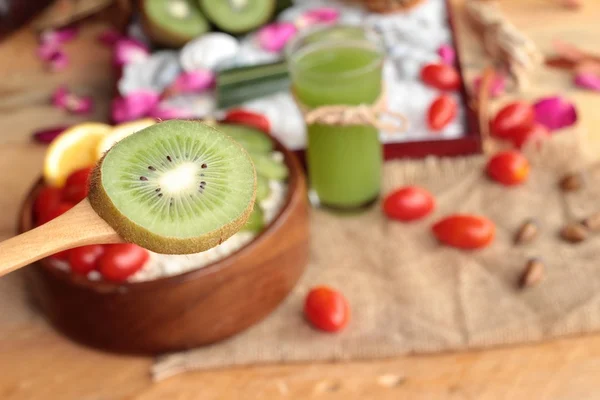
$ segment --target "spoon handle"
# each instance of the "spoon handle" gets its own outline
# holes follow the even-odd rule
[[[6,274],[36,261],[47,256],[76,247],[95,244],[119,243],[123,241],[110,226],[94,212],[88,200],[85,199],[64,214],[34,229],[0,243],[0,277]]]

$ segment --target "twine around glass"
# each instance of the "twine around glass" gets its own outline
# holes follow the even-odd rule
[[[292,90],[292,95],[307,125],[318,124],[343,126],[358,125],[370,125],[385,133],[392,134],[405,133],[408,129],[408,119],[402,113],[391,111],[387,106],[387,95],[384,88],[376,101],[372,104],[348,105],[326,105],[312,108],[302,103]],[[386,116],[395,119],[398,123],[385,122],[380,119]]]

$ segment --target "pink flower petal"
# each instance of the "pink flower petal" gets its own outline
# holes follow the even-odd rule
[[[161,120],[180,119],[193,118],[194,116],[191,111],[162,105],[159,105],[148,112],[147,116]]]
[[[40,39],[41,43],[45,43],[60,44],[66,43],[74,39],[78,34],[79,29],[76,27],[67,27],[57,30],[49,30],[45,31],[40,35]]]
[[[107,29],[99,34],[96,39],[101,43],[107,46],[112,46],[116,44],[116,42],[123,38],[122,34],[116,30],[112,29]]]
[[[595,91],[600,91],[600,75],[598,75],[591,73],[582,72],[575,75],[574,80],[575,85],[581,88],[587,89]]]
[[[215,74],[209,70],[198,70],[191,72],[185,72],[178,76],[174,82],[164,91],[162,97],[165,98],[176,94],[185,93],[200,93],[213,87],[215,83]]]
[[[116,97],[118,98],[114,98],[111,104],[111,118],[114,123],[119,123],[135,119],[135,117],[131,117],[128,108],[127,102],[125,98],[121,97]]]
[[[319,8],[311,9],[303,14],[301,18],[302,24],[304,26],[306,26],[320,23],[324,24],[328,24],[335,23],[339,18],[339,12],[337,9],[330,7],[321,7]]]
[[[93,110],[94,102],[92,96],[77,96],[72,94],[67,98],[66,109],[72,113],[77,114],[87,114]]]
[[[55,127],[43,129],[39,131],[34,132],[32,136],[34,141],[36,141],[40,143],[47,144],[51,143],[54,139],[68,128],[68,126],[63,126],[59,127]]]
[[[59,51],[59,46],[55,43],[48,42],[46,43],[41,43],[38,47],[36,51],[37,55],[41,60],[46,61],[50,61],[57,51]]]
[[[121,66],[132,63],[142,61],[150,56],[149,49],[143,44],[135,39],[127,38],[121,38],[114,43],[114,61],[117,66]]]
[[[68,67],[69,63],[69,57],[61,50],[61,45],[73,39],[78,34],[78,29],[73,27],[72,27],[54,31],[54,30],[44,32],[40,38],[40,44],[37,50],[38,57],[47,62],[49,67],[53,71],[61,71]]]
[[[124,97],[119,97],[114,99],[111,106],[111,115],[114,122],[118,123],[137,119],[145,116],[158,104],[159,96],[157,93],[149,91],[140,91],[138,92],[132,93]]]
[[[439,47],[437,51],[438,54],[442,60],[443,63],[450,65],[454,65],[455,63],[456,57],[456,53],[453,47],[447,44],[444,44]]]
[[[79,114],[85,114],[89,112],[93,109],[93,98],[90,96],[79,96],[69,91],[67,87],[63,86],[59,86],[52,95],[52,103],[55,107],[60,108],[72,113]]]
[[[258,31],[258,41],[261,48],[270,52],[278,52],[282,50],[290,39],[296,34],[297,30],[296,26],[294,24],[287,22],[277,22],[265,26]]]
[[[496,73],[491,83],[489,93],[492,98],[497,98],[505,93],[506,83],[506,77],[502,74]],[[478,76],[474,81],[473,85],[473,89],[475,93],[479,93],[482,77]]]
[[[574,104],[569,102],[561,96],[553,96],[540,99],[533,105],[535,113],[536,121],[543,125],[551,131],[561,129],[573,125],[577,120],[577,113]]]
[[[49,61],[49,65],[51,70],[54,71],[61,71],[67,68],[69,64],[69,58],[63,51],[59,50],[52,54],[52,55],[48,61]]]
[[[69,92],[66,86],[62,85],[61,84],[54,92],[52,96],[51,101],[54,106],[58,108],[65,108],[66,100],[69,94]]]

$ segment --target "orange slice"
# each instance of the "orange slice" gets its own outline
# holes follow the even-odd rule
[[[120,124],[112,128],[110,132],[101,139],[96,148],[96,157],[99,159],[116,143],[126,137],[136,132],[156,123],[155,119],[149,118],[141,119]]]
[[[63,186],[68,176],[76,170],[96,164],[96,149],[99,142],[112,129],[110,125],[94,122],[87,122],[73,126],[56,138],[49,147],[46,156],[44,164],[44,177],[47,183],[52,186],[59,187]]]

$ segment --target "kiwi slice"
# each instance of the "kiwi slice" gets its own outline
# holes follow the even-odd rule
[[[272,157],[270,155],[266,155],[253,153],[251,154],[256,170],[257,174],[266,178],[276,180],[282,181],[287,179],[289,172],[287,166],[283,162],[276,160]]]
[[[228,135],[243,146],[250,154],[254,162],[257,174],[268,179],[281,180],[287,179],[289,171],[286,165],[281,161],[277,160],[272,157],[273,143],[264,132],[243,125],[229,124],[220,124],[215,127],[222,132]]]
[[[248,231],[258,233],[263,230],[265,224],[264,221],[264,215],[262,210],[257,204],[252,211],[248,220],[243,228],[244,231]]]
[[[217,124],[215,128],[228,135],[238,142],[248,151],[252,153],[262,153],[267,154],[273,151],[273,141],[269,138],[267,134],[257,129],[245,125],[237,124]]]
[[[234,34],[242,34],[257,28],[269,21],[274,14],[276,9],[276,0],[198,0],[201,7],[207,18],[222,31]]]
[[[198,6],[194,0],[143,0],[142,8],[143,26],[145,33],[156,43],[163,46],[178,48],[182,46],[189,41],[207,32],[210,27],[208,22],[200,11]]]
[[[269,183],[268,179],[262,176],[258,175],[257,176],[257,186],[256,201],[262,201],[266,199],[270,194],[271,190],[270,191]]]
[[[250,155],[235,141],[211,127],[196,121],[171,120],[156,124],[135,133],[116,143],[104,156],[93,171],[88,196],[93,208],[123,239],[159,253],[170,254],[187,254],[200,252],[216,246],[242,228],[251,214],[255,199],[256,175]]]

